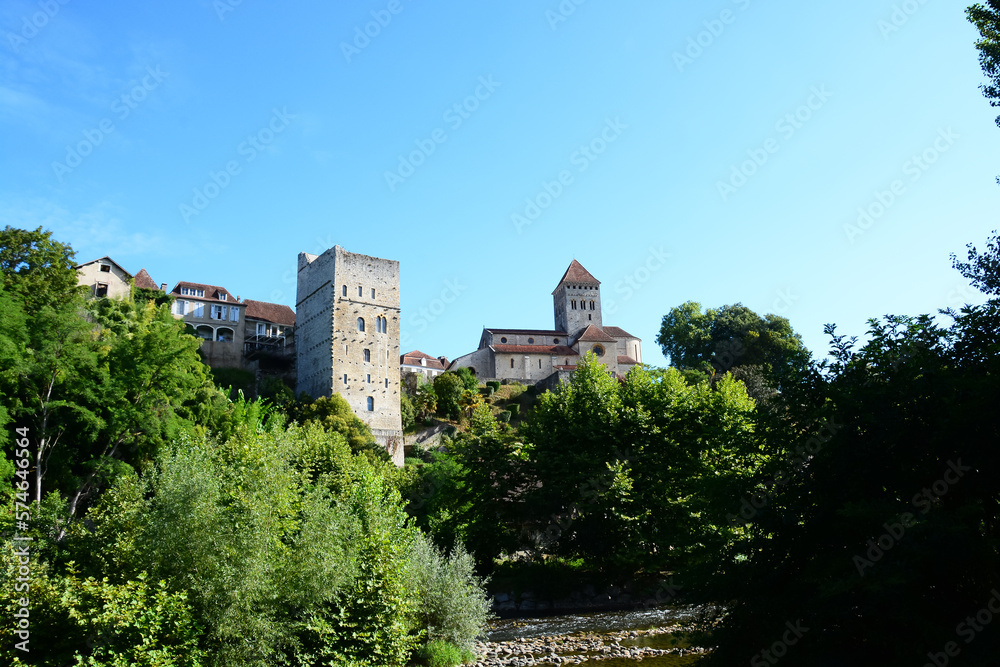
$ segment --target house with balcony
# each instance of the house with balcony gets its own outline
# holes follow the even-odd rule
[[[289,306],[247,299],[242,302],[246,305],[244,336],[244,356],[249,360],[265,355],[278,357],[293,356],[295,352],[294,344],[295,313]]]
[[[244,326],[246,306],[223,287],[189,282],[179,282],[170,293],[175,299],[172,311],[175,318],[182,319],[188,324],[196,335],[203,339],[201,350],[208,365],[214,368],[242,368],[245,336]]]

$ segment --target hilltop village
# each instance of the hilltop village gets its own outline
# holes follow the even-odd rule
[[[132,289],[154,290],[170,298],[173,317],[184,320],[203,341],[201,347],[205,363],[214,369],[239,369],[253,373],[258,381],[265,376],[277,378],[296,391],[317,398],[339,393],[377,438],[402,464],[402,449],[394,445],[402,440],[400,398],[407,376],[421,375],[426,381],[449,370],[467,368],[481,381],[517,382],[549,390],[570,377],[580,356],[592,351],[613,376],[623,376],[642,361],[641,339],[618,327],[603,324],[600,282],[574,258],[552,291],[554,319],[552,328],[528,329],[484,328],[476,349],[451,361],[416,350],[400,351],[400,262],[349,252],[337,245],[320,255],[301,253],[298,257],[296,307],[243,298],[226,287],[182,280],[168,290],[168,283],[157,284],[144,268],[134,275],[108,256],[76,266],[79,283],[87,287],[92,298],[125,298]]]

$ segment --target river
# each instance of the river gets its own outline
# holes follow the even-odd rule
[[[493,623],[485,641],[478,646],[479,665],[486,667],[529,667],[533,665],[581,665],[585,667],[623,667],[641,664],[645,667],[675,667],[695,665],[705,650],[689,645],[674,634],[689,624],[695,610],[689,606],[629,611],[555,615],[543,617],[503,619]]]

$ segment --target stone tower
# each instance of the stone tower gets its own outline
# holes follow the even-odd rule
[[[555,329],[567,333],[572,339],[583,329],[590,325],[602,327],[600,287],[600,282],[589,273],[578,261],[574,259],[553,293],[555,321]]]
[[[305,392],[314,398],[339,393],[349,404],[356,415],[370,427],[377,440],[387,448],[398,466],[403,463],[403,442],[400,411],[399,329],[400,323],[399,262],[348,252],[338,245],[318,256],[305,253],[299,253],[296,309],[297,393]]]

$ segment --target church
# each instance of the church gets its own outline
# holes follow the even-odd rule
[[[591,350],[614,376],[624,376],[632,368],[642,363],[641,340],[618,327],[603,325],[599,281],[574,259],[553,292],[554,328],[550,330],[484,329],[477,350],[455,359],[448,370],[469,367],[481,381],[493,379],[534,384],[557,376],[563,379],[576,368],[578,359]]]

